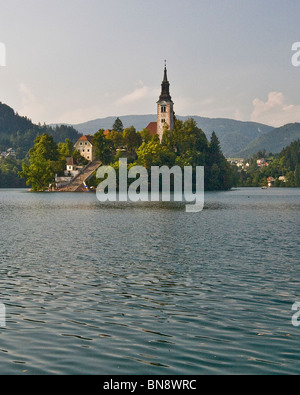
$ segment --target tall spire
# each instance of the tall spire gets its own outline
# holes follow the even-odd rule
[[[170,85],[167,76],[167,72],[166,59],[165,61],[164,74],[163,81],[161,85],[162,89],[161,90],[161,94],[159,98],[159,101],[171,101],[170,90]]]
[[[163,83],[164,82],[168,82],[167,73],[167,69],[166,62],[168,61],[165,60],[164,75]]]

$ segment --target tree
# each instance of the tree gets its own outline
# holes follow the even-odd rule
[[[72,141],[71,140],[67,138],[64,143],[60,142],[58,145],[58,149],[60,156],[65,157],[73,156],[74,149],[74,145]]]
[[[297,164],[295,169],[294,176],[294,186],[296,187],[300,187],[300,164]]]
[[[26,186],[26,184],[25,180],[21,180],[19,176],[19,172],[21,171],[22,167],[22,165],[21,160],[19,160],[11,156],[7,157],[7,158],[0,160],[0,188],[18,188],[22,187],[22,188]]]
[[[113,125],[112,129],[115,131],[123,133],[124,127],[122,122],[119,117],[117,117]]]
[[[184,122],[177,120],[175,121],[174,126],[172,133],[165,131],[163,139],[163,143],[169,145],[173,145],[176,152],[180,155],[185,153],[188,151],[194,151],[203,152],[207,151],[208,147],[208,142],[205,133],[201,129],[197,127],[196,121],[194,119],[190,119]]]
[[[88,164],[89,162],[86,158],[82,156],[79,150],[74,150],[76,151],[73,151],[72,155],[74,159],[75,159],[78,164],[79,165],[84,166]]]
[[[151,139],[151,135],[149,130],[147,129],[143,129],[140,133],[142,140],[142,142],[148,143]]]
[[[175,153],[169,150],[165,147],[161,146],[159,142],[153,140],[148,143],[143,143],[137,151],[138,158],[135,164],[143,166],[148,170],[150,170],[151,166],[158,166],[167,165],[172,166],[174,165],[176,156]]]
[[[233,186],[234,182],[234,170],[223,154],[221,148],[219,140],[215,132],[213,132],[211,138],[207,154],[206,165],[205,178],[206,188],[209,190],[228,190]]]
[[[219,190],[221,185],[220,184],[220,170],[217,164],[215,163],[214,163],[210,170],[210,179],[209,181],[210,189],[215,190]]]
[[[122,132],[114,130],[112,130],[106,137],[106,138],[110,143],[111,148],[114,150],[120,149],[124,144],[124,137]]]
[[[265,151],[257,153],[251,158],[247,160],[250,164],[246,171],[240,172],[240,176],[238,186],[255,186],[266,185],[266,181],[268,177],[275,177],[275,186],[280,187],[300,187],[300,140],[297,140],[282,150],[279,154],[274,155],[270,154],[268,156]],[[262,157],[268,158],[268,166],[262,167],[258,167],[256,161]],[[279,176],[285,176],[286,182],[279,180]]]
[[[217,163],[218,165],[224,158],[221,149],[220,141],[219,140],[215,132],[212,132],[209,148],[209,160],[211,164]]]
[[[139,148],[142,143],[142,138],[140,134],[141,133],[137,133],[135,128],[132,126],[129,128],[125,129],[124,134],[124,142],[127,148],[127,150],[131,152]]]
[[[184,122],[175,119],[173,131],[165,129],[161,143],[158,134],[151,136],[148,130],[144,130],[138,133],[133,126],[125,129],[123,134],[124,144],[127,148],[127,152],[119,152],[113,156],[114,151],[121,142],[119,141],[120,133],[115,131],[110,133],[105,137],[102,130],[96,133],[94,142],[100,156],[105,159],[105,153],[109,152],[105,164],[109,164],[108,160],[112,161],[112,166],[118,166],[120,156],[126,157],[130,166],[139,165],[145,167],[148,171],[153,166],[167,166],[171,167],[177,165],[181,167],[188,166],[193,167],[193,174],[196,174],[196,166],[205,166],[205,189],[210,190],[214,189],[221,190],[226,190],[231,188],[234,184],[235,176],[234,169],[226,159],[222,153],[220,143],[215,133],[212,134],[210,143],[205,134],[201,129],[197,127],[195,120],[191,119]]]
[[[105,137],[103,128],[101,129],[93,135],[93,144],[95,148],[95,155],[97,159],[102,161],[103,164],[108,164],[110,160],[111,156],[111,154],[109,140]]]
[[[54,183],[55,177],[55,173],[60,171],[65,162],[59,160],[58,146],[54,141],[52,136],[45,134],[37,137],[34,143],[35,143],[33,147],[29,152],[29,163],[23,163],[21,172],[19,173],[22,178],[26,178],[27,185],[31,185],[33,191],[43,191],[48,188],[49,184]]]
[[[41,134],[43,135],[37,137],[34,142],[34,147],[30,149],[29,154],[31,158],[36,158],[34,157],[40,158],[44,158],[45,160],[54,161],[58,160],[59,158],[58,146],[57,145],[54,141],[53,137],[45,133]]]

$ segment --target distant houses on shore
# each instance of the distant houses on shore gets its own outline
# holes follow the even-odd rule
[[[7,149],[7,150],[0,153],[0,159],[4,159],[10,157],[14,157],[15,159],[16,155],[16,154],[13,148],[11,148]]]

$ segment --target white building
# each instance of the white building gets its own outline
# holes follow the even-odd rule
[[[93,143],[93,136],[89,135],[84,135],[78,140],[74,146],[80,153],[84,158],[91,162],[95,159],[95,151]]]

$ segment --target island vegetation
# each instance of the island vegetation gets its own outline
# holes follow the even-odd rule
[[[262,151],[243,161],[242,166],[237,167],[229,162],[223,154],[217,134],[213,132],[210,138],[198,127],[196,121],[192,118],[184,121],[175,119],[174,126],[172,133],[166,128],[161,143],[157,135],[151,135],[149,130],[145,129],[138,131],[133,127],[124,128],[121,120],[117,118],[108,133],[101,129],[94,134],[93,139],[97,159],[103,163],[118,168],[120,158],[126,158],[129,166],[142,165],[148,170],[153,166],[191,166],[195,168],[199,166],[205,166],[205,190],[228,190],[234,187],[258,187],[268,185],[268,179],[273,178],[272,186],[287,187],[300,187],[300,140],[294,142],[279,154],[273,155]],[[34,190],[44,190],[55,183],[55,175],[63,174],[66,164],[66,158],[74,157],[77,163],[84,165],[88,162],[74,148],[74,143],[83,135],[72,127],[67,125],[50,126],[33,124],[30,119],[20,116],[9,107],[4,104],[0,103],[0,152],[2,152],[0,160],[0,188],[18,188],[28,186]],[[89,186],[95,188],[100,181],[95,174],[89,181]],[[262,157],[265,162],[263,166],[258,163]]]
[[[132,126],[123,130],[122,125],[116,121],[114,126],[118,125],[118,130],[112,130],[106,134],[101,129],[93,135],[93,144],[95,148],[96,158],[104,164],[108,164],[117,169],[121,157],[127,159],[129,166],[140,165],[150,170],[151,166],[161,166],[166,165],[170,167],[177,165],[181,167],[188,166],[205,166],[205,189],[210,190],[229,190],[234,184],[234,170],[222,153],[219,141],[215,133],[213,133],[209,142],[203,131],[197,127],[196,123],[192,118],[184,122],[176,120],[172,133],[166,129],[161,143],[157,135],[151,136],[149,131],[145,129],[139,132]],[[37,137],[22,164],[22,169],[18,174],[25,179],[34,191],[45,190],[49,185],[54,184],[55,176],[64,172],[66,161],[66,157],[73,156],[79,161],[84,161],[78,151],[74,151],[73,141],[66,139],[64,143],[56,143],[53,136],[45,133]],[[89,180],[89,186],[95,188],[100,181],[95,175]]]
[[[105,135],[103,130],[99,130],[94,136],[94,144],[96,148],[96,156],[105,164],[110,165],[118,169],[120,158],[126,158],[130,168],[132,166],[139,165],[145,167],[148,171],[153,166],[161,166],[165,165],[169,167],[176,166],[191,166],[195,169],[198,166],[205,166],[205,186],[206,190],[228,190],[234,186],[234,169],[227,161],[221,150],[220,143],[215,133],[212,133],[210,142],[203,131],[197,127],[196,123],[192,118],[184,122],[176,119],[172,133],[166,127],[161,144],[158,135],[151,136],[150,132],[146,129],[139,132],[133,127],[127,128],[123,132],[112,130],[109,134]],[[100,181],[95,175],[89,182],[89,186],[96,187]]]

